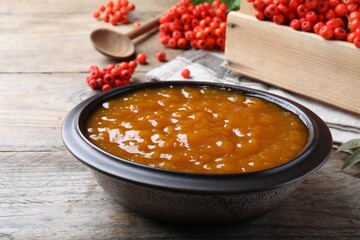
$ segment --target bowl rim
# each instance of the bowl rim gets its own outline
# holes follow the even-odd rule
[[[160,188],[171,189],[175,191],[236,193],[249,192],[270,189],[301,180],[310,175],[323,165],[330,155],[332,144],[332,138],[329,128],[317,115],[307,108],[289,99],[259,90],[235,85],[202,81],[168,81],[164,82],[149,82],[130,85],[97,94],[81,102],[68,113],[64,120],[62,128],[62,135],[63,141],[68,150],[79,160],[94,170],[118,179],[144,185]],[[213,174],[208,174],[178,171],[157,168],[126,160],[108,153],[89,141],[83,133],[86,117],[99,105],[110,99],[118,97],[123,94],[147,88],[171,87],[169,86],[181,86],[212,87],[228,89],[242,93],[248,96],[264,99],[290,111],[299,116],[309,131],[309,139],[303,150],[293,159],[286,163],[276,167],[260,171],[245,173]]]

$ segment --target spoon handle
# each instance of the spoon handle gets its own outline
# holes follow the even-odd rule
[[[131,31],[126,34],[130,39],[134,39],[143,34],[148,32],[153,29],[159,26],[160,25],[159,20],[161,16],[162,15],[158,15],[150,20],[139,27]]]

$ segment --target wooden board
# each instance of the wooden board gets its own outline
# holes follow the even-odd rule
[[[329,104],[356,113],[360,113],[360,50],[348,42],[324,40],[316,34],[296,31],[287,26],[277,25],[271,22],[259,21],[255,17],[239,12],[231,12],[228,17],[227,40],[225,51],[226,66],[236,72],[305,96],[310,97]]]

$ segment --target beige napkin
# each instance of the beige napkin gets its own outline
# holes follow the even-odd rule
[[[355,138],[360,138],[360,116],[346,112],[318,102],[297,95],[256,81],[247,79],[246,77],[235,74],[223,66],[224,59],[223,53],[200,50],[188,50],[182,55],[158,68],[154,69],[147,73],[147,78],[151,80],[165,81],[184,80],[180,73],[184,68],[188,68],[191,72],[191,81],[204,81],[217,82],[237,85],[261,90],[285,97],[295,101],[309,108],[323,119],[329,127],[336,145]]]

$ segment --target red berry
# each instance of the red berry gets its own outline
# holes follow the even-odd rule
[[[160,37],[160,43],[164,45],[167,45],[169,41],[170,37],[167,35],[165,36]]]
[[[302,31],[308,32],[312,30],[313,26],[311,22],[306,20],[305,20],[301,23],[301,27]]]
[[[106,67],[107,70],[109,71],[115,67],[115,64],[108,64]]]
[[[313,24],[317,23],[318,21],[318,17],[316,13],[314,12],[316,11],[310,11],[305,15],[305,19],[309,21]]]
[[[131,11],[135,10],[136,6],[132,3],[129,3],[128,6],[128,10]]]
[[[114,82],[114,78],[115,77],[111,76],[111,74],[105,74],[104,78],[103,79],[104,83],[106,84],[110,84],[110,85]]]
[[[360,20],[360,11],[354,11],[350,13],[349,16],[348,15],[350,21],[354,19],[359,18]]]
[[[102,87],[102,91],[106,91],[111,89],[112,88],[110,84],[104,84]]]
[[[296,11],[299,17],[305,17],[305,16],[309,11],[309,10],[304,4],[300,4],[297,8]]]
[[[290,23],[290,27],[294,29],[295,30],[299,30],[301,27],[301,23],[299,19],[293,19]]]
[[[104,5],[100,5],[98,8],[98,10],[102,12],[105,11],[105,6]]]
[[[169,23],[167,22],[163,22],[165,23],[160,24],[159,29],[160,32],[169,33],[170,32]]]
[[[184,38],[180,38],[179,40],[178,38],[177,45],[178,47],[183,49],[186,48],[187,44],[187,40]]]
[[[189,41],[191,41],[195,39],[195,33],[192,31],[186,31],[185,35],[185,39]]]
[[[187,69],[183,69],[181,72],[182,77],[186,79],[190,78],[190,70]]]
[[[325,14],[325,18],[328,20],[330,20],[336,17],[336,14],[334,10],[332,9],[328,9],[330,10],[327,10]]]
[[[322,27],[319,31],[319,35],[325,39],[331,39],[333,37],[334,33],[333,29],[330,27],[326,25]]]
[[[279,11],[284,14],[287,14],[289,12],[289,8],[286,4],[280,3],[278,6]]]
[[[319,34],[320,30],[325,24],[326,23],[321,22],[317,22],[319,23],[316,23],[313,27],[314,32],[318,34]]]
[[[341,3],[337,5],[334,10],[336,15],[339,17],[345,17],[347,13],[347,7],[345,3]]]
[[[206,47],[206,43],[204,39],[201,39],[197,41],[197,48],[201,49],[205,49]]]
[[[330,7],[333,8],[335,8],[339,3],[340,5],[340,0],[329,0],[328,2]]]
[[[187,24],[191,24],[192,18],[193,18],[191,14],[187,13],[185,13],[185,14],[181,16],[181,19],[182,23]]]
[[[357,36],[358,35],[354,32],[350,32],[352,33],[349,33],[347,37],[347,41],[351,43],[354,43],[354,40]]]
[[[340,18],[334,18],[329,20],[326,22],[326,26],[327,25],[334,29],[338,27],[344,28],[343,27],[345,26],[344,21]]]
[[[225,45],[225,38],[217,38],[216,41],[216,45],[220,47],[221,48],[223,48]]]
[[[213,49],[215,46],[216,42],[214,38],[208,38],[205,40],[206,44],[206,48],[209,49]]]
[[[164,62],[166,59],[166,54],[163,52],[158,52],[156,55],[157,60],[161,62]]]
[[[92,16],[95,18],[99,18],[100,16],[100,12],[98,10],[94,10],[92,13]]]
[[[284,24],[285,20],[285,18],[284,14],[275,14],[272,19],[274,23],[281,25]]]
[[[137,62],[132,60],[133,61],[130,61],[128,65],[129,65],[129,68],[134,68],[134,70],[137,66]]]
[[[110,71],[110,73],[111,77],[115,79],[116,77],[120,76],[121,72],[121,69],[118,67],[114,68]]]
[[[101,75],[99,68],[96,66],[91,66],[89,70],[89,75],[90,73],[91,78],[96,79],[102,76]]]
[[[338,27],[334,29],[334,35],[336,39],[340,40],[344,40],[346,39],[348,34],[347,34],[346,30],[340,27]]]
[[[355,37],[355,38],[353,42],[355,46],[355,47],[360,48],[360,36],[359,36]]]
[[[262,11],[264,9],[265,5],[263,1],[264,0],[255,0],[253,3],[253,8],[258,11]]]
[[[127,62],[121,62],[121,63],[117,65],[117,68],[121,71],[129,68],[129,63]]]
[[[360,18],[356,18],[352,20],[350,20],[349,24],[349,28],[351,32],[354,32],[359,26],[360,28]]]
[[[307,9],[308,8],[309,10],[313,10],[317,8],[319,3],[319,1],[317,0],[305,0],[305,3],[304,3]]]
[[[286,19],[291,21],[292,20],[296,19],[297,17],[297,16],[295,12],[296,11],[290,10],[286,12],[285,15]]]
[[[130,70],[124,69],[126,70],[122,70],[121,73],[121,77],[126,79],[131,77],[131,75],[129,71]]]
[[[136,57],[136,61],[141,64],[145,64],[147,60],[147,56],[143,53],[138,53]]]
[[[261,11],[256,11],[255,13],[255,17],[259,20],[264,20],[265,16],[263,12]]]
[[[319,3],[316,9],[316,11],[318,14],[322,14],[327,13],[325,12],[329,9],[329,5],[327,0],[319,0]]]
[[[205,33],[202,31],[200,31],[196,33],[195,36],[196,39],[204,39],[205,37]]]
[[[96,80],[95,79],[91,79],[88,83],[89,86],[94,90],[98,89],[99,86]]]
[[[138,22],[135,22],[133,25],[134,28],[137,28],[141,26],[142,25]]]
[[[174,38],[176,40],[180,39],[182,37],[182,33],[179,31],[174,31],[172,34],[172,38]]]
[[[288,6],[290,9],[296,10],[300,3],[299,4],[298,0],[290,0]]]

